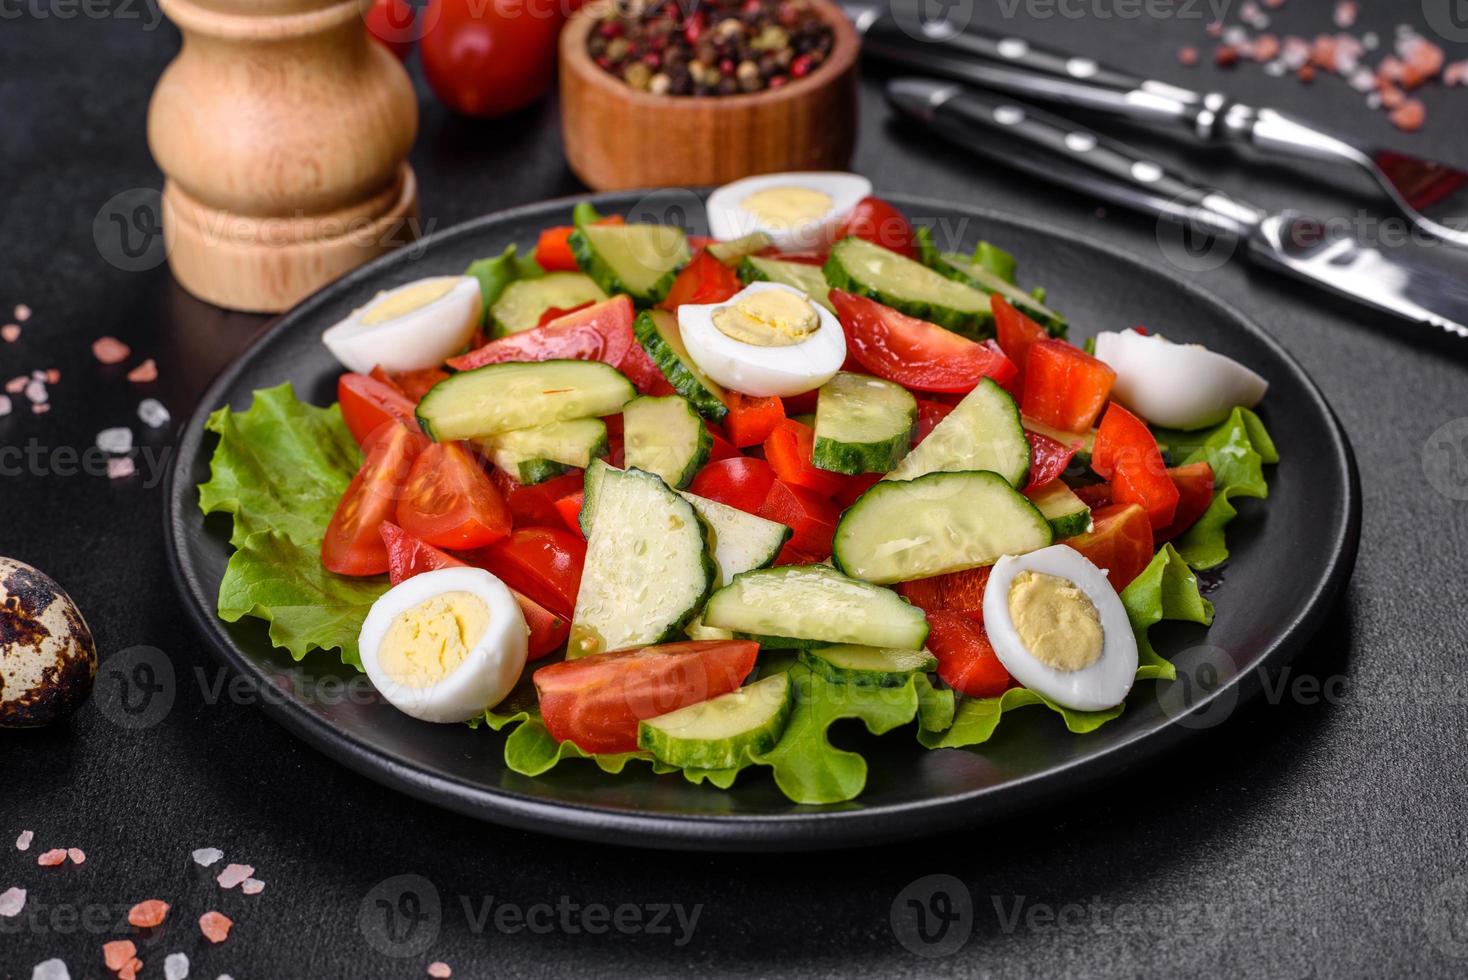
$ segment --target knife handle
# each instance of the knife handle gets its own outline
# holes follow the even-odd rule
[[[1204,234],[1246,238],[1264,218],[1264,212],[1217,189],[1191,181],[1167,169],[1136,149],[1030,106],[956,85],[921,79],[898,79],[888,84],[888,99],[906,112],[927,119],[932,129],[950,140],[1004,163],[1093,196],[1172,220]]]

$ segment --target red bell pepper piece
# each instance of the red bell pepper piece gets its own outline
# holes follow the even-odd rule
[[[1031,447],[1031,460],[1028,483],[1025,492],[1036,489],[1058,478],[1065,472],[1076,452],[1076,447],[1065,445],[1040,433],[1027,431],[1026,435]]]
[[[995,653],[983,625],[959,613],[939,612],[928,614],[929,633],[926,646],[939,661],[938,674],[953,689],[970,697],[980,698],[997,697],[1011,686],[1012,679]]]
[[[535,261],[546,271],[580,271],[569,243],[570,234],[575,230],[573,226],[558,226],[543,230],[538,239],[535,251]],[[620,225],[625,223],[625,218],[620,215],[612,215],[593,222],[597,224],[611,224]]]
[[[781,479],[775,479],[772,483],[767,498],[757,512],[758,516],[783,524],[792,529],[792,535],[788,543],[792,549],[814,557],[819,562],[830,556],[832,541],[841,512],[837,505],[823,496],[805,487],[788,483]]]
[[[846,334],[849,358],[854,358],[867,372],[917,391],[967,393],[984,377],[990,377],[1005,388],[1013,384],[1019,371],[996,345],[978,343],[935,324],[905,315],[870,299],[834,289],[828,294]]]
[[[1169,541],[1179,536],[1190,528],[1206,511],[1211,503],[1214,492],[1214,475],[1210,464],[1205,461],[1168,469],[1167,474],[1179,491],[1179,498],[1173,521],[1166,527],[1156,532],[1154,536],[1158,543]]]
[[[554,505],[563,522],[575,534],[585,540],[585,536],[580,525],[579,517],[585,493],[579,491],[556,501]]]
[[[747,447],[762,444],[778,423],[785,419],[785,409],[779,396],[761,397],[750,396],[729,390],[726,400],[728,413],[722,422],[733,446]]]
[[[543,311],[537,322],[537,326],[543,326],[555,320],[579,311],[593,305],[595,301],[587,301],[568,308],[550,307]]]
[[[773,468],[777,477],[787,483],[809,489],[825,497],[830,497],[843,488],[843,475],[818,468],[811,462],[815,435],[810,427],[791,419],[779,421],[764,443],[765,458]]]
[[[899,584],[896,590],[911,603],[930,615],[936,613],[956,613],[978,622],[983,622],[983,598],[991,570],[989,566],[980,567]]]
[[[999,294],[992,294],[991,307],[995,319],[997,344],[1017,367],[1023,377],[1029,350],[1035,344],[1050,338],[1045,328],[1021,312]]]
[[[727,439],[718,425],[712,422],[705,421],[705,425],[712,437],[712,444],[710,450],[709,462],[733,458],[743,458],[741,451]]]
[[[758,514],[768,496],[775,479],[774,471],[768,462],[754,458],[737,456],[708,463],[696,474],[689,487],[690,492],[752,514]]]
[[[658,306],[673,312],[682,304],[704,304],[721,303],[736,294],[742,287],[736,272],[721,262],[705,250],[700,250],[688,264],[679,272],[666,296]]]
[[[1022,400],[1023,414],[1046,424],[1068,431],[1084,431],[1090,428],[1106,403],[1116,376],[1110,367],[1076,347],[1060,340],[1042,340],[1031,345],[1027,353]]]
[[[1117,503],[1138,503],[1147,509],[1153,530],[1161,530],[1173,522],[1180,495],[1178,488],[1169,477],[1156,441],[1144,422],[1117,403],[1111,403],[1098,429],[1092,456],[1092,469],[1110,481],[1112,499]]]
[[[1092,511],[1093,530],[1064,540],[1063,544],[1079,552],[1099,568],[1104,569],[1113,588],[1119,593],[1149,565],[1154,555],[1154,541],[1151,524],[1145,509],[1138,504],[1112,504]]]

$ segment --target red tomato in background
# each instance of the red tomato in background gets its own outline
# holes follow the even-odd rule
[[[399,424],[383,430],[365,444],[366,458],[344,493],[326,529],[321,546],[322,563],[330,571],[341,575],[362,576],[376,575],[389,571],[388,553],[378,530],[382,522],[391,518],[412,464],[424,441],[422,436]]]
[[[375,0],[364,16],[369,34],[389,50],[400,60],[405,60],[417,39],[416,9],[406,0]]]
[[[344,422],[349,431],[360,446],[364,445],[368,438],[385,425],[397,422],[417,433],[416,404],[393,384],[360,374],[346,373],[339,378],[337,389],[338,399]]]
[[[569,741],[589,753],[612,754],[637,750],[638,722],[734,691],[754,667],[759,645],[751,641],[696,641],[653,646],[630,651],[604,653],[548,665],[533,674],[542,716],[550,734],[558,741]]]
[[[423,34],[419,46],[426,79],[438,98],[451,109],[465,115],[486,118],[504,116],[540,100],[548,90],[555,73],[558,34],[564,18],[554,0],[432,0],[425,11]]]
[[[573,613],[586,555],[586,546],[579,536],[559,527],[533,527],[516,530],[510,535],[474,553],[472,562],[498,576],[510,587],[527,595],[553,612],[566,617]]]
[[[1063,544],[1079,552],[1099,568],[1105,570],[1112,587],[1119,593],[1144,570],[1153,558],[1154,551],[1152,527],[1146,510],[1138,504],[1113,504],[1092,511],[1093,530],[1064,540]]]
[[[406,532],[435,547],[454,549],[471,549],[485,546],[509,534],[512,523],[511,513],[500,494],[473,454],[461,442],[432,443],[416,458],[396,508],[397,522]]]
[[[929,634],[926,646],[939,661],[938,674],[951,688],[965,695],[978,698],[998,697],[1011,685],[1011,677],[995,653],[983,625],[959,613],[940,612],[928,614]]]
[[[843,222],[837,235],[837,240],[851,235],[876,244],[915,260],[919,259],[919,252],[914,240],[912,227],[904,215],[892,205],[877,197],[869,196],[858,202]]]

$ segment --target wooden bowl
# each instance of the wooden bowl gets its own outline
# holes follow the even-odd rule
[[[560,73],[563,142],[570,167],[583,182],[597,190],[721,184],[754,174],[783,171],[846,169],[854,147],[857,115],[858,39],[847,18],[829,0],[810,0],[835,31],[831,57],[807,76],[770,91],[724,96],[671,96],[638,91],[598,66],[587,52],[587,40],[605,4],[590,4],[569,19],[560,36]]]

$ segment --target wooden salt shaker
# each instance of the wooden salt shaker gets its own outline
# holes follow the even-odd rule
[[[183,32],[183,48],[158,81],[149,110],[148,135],[153,156],[164,173],[163,224],[173,274],[185,288],[206,301],[234,310],[280,312],[343,273],[415,237],[418,197],[414,173],[405,160],[417,131],[417,103],[410,79],[391,53],[368,37],[358,0],[162,0],[162,10]]]

